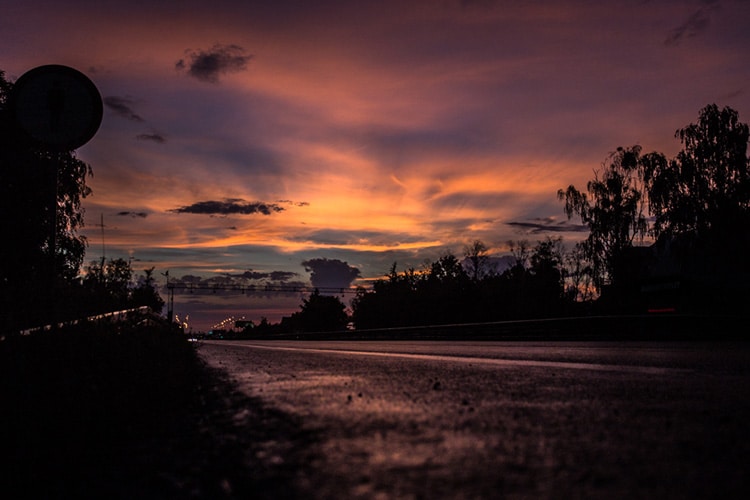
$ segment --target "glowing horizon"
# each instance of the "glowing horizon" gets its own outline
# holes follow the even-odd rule
[[[302,262],[317,258],[337,259],[359,269],[362,281],[382,276],[394,261],[406,269],[449,250],[460,256],[465,245],[479,238],[498,255],[506,251],[506,241],[562,235],[570,245],[584,234],[565,230],[566,219],[555,191],[572,183],[582,189],[611,150],[635,144],[673,156],[680,147],[673,131],[696,120],[698,111],[708,103],[732,106],[746,123],[750,118],[749,67],[746,63],[750,10],[744,2],[668,0],[657,4],[622,2],[540,1],[530,6],[503,1],[323,2],[289,5],[217,0],[207,7],[197,2],[56,2],[11,0],[0,23],[1,68],[11,80],[38,65],[54,63],[77,67],[94,80],[105,99],[105,118],[95,138],[76,153],[93,168],[92,196],[86,199],[87,262],[101,258],[102,216],[106,257],[134,258],[134,270],[154,266],[161,284],[165,270],[209,279],[236,270],[294,273],[298,281],[310,280]],[[299,303],[258,299],[252,303],[179,303],[181,317],[190,314],[198,328],[207,328],[228,311],[256,320],[263,314],[275,322],[282,310],[292,312]]]

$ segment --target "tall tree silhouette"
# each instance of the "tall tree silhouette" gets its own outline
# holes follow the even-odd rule
[[[482,278],[490,271],[487,268],[489,259],[487,246],[480,240],[475,240],[472,244],[468,245],[464,248],[464,256],[469,267],[468,272],[469,275],[474,282],[478,282]]]
[[[644,173],[652,212],[655,216],[654,233],[657,237],[659,251],[675,265],[681,282],[680,299],[684,308],[714,312],[722,311],[734,313],[745,310],[750,291],[747,283],[750,278],[750,260],[746,257],[750,251],[750,161],[747,156],[747,148],[750,132],[748,125],[740,122],[738,112],[728,107],[720,109],[714,103],[700,110],[698,122],[676,131],[675,135],[681,142],[684,148],[669,162],[662,160],[646,163]]]
[[[646,201],[642,171],[644,162],[654,163],[661,160],[662,155],[658,153],[649,153],[646,157],[641,156],[641,147],[636,145],[629,148],[619,148],[606,159],[601,170],[595,171],[595,178],[587,183],[587,192],[581,192],[572,185],[565,190],[558,190],[558,198],[565,203],[564,209],[569,219],[576,213],[589,228],[589,235],[584,244],[584,248],[593,265],[595,284],[599,289],[606,283],[617,284],[624,251],[632,246],[634,239],[645,237],[648,231],[646,215]]]
[[[345,311],[345,306],[337,296],[322,295],[316,288],[307,299],[303,299],[303,303],[300,311],[293,314],[292,319],[293,323],[300,326],[303,331],[310,332],[335,331],[344,329],[347,323],[348,317]]]
[[[564,253],[562,238],[548,237],[537,243],[531,256],[529,272],[531,276],[530,282],[532,288],[531,295],[535,303],[534,316],[549,316],[559,313],[564,297]]]
[[[153,274],[155,267],[144,269],[144,275],[140,276],[136,285],[131,292],[131,300],[134,306],[148,306],[154,313],[159,314],[162,312],[165,302],[159,294]]]
[[[721,109],[713,103],[700,110],[698,122],[676,131],[675,136],[681,140],[683,148],[674,159],[668,162],[660,157],[644,164],[651,211],[655,215],[654,230],[657,236],[662,234],[673,235],[692,233],[699,237],[705,237],[710,232],[724,236],[728,232],[736,233],[738,223],[746,226],[750,209],[750,171],[747,153],[749,133],[748,125],[739,121],[738,112],[728,107]]]

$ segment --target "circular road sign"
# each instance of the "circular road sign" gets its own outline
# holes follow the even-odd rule
[[[27,136],[40,145],[49,149],[62,151],[73,150],[83,145],[93,137],[100,126],[103,114],[103,106],[101,96],[93,82],[78,70],[62,65],[46,65],[32,69],[21,76],[14,84],[9,102],[10,113],[17,125]]]

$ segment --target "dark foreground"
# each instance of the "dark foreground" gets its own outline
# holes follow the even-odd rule
[[[101,326],[77,331],[7,339],[0,343],[0,499],[45,498],[75,499],[88,498],[140,499],[233,498],[274,498],[291,491],[288,479],[296,473],[288,466],[276,467],[253,455],[270,432],[292,437],[300,435],[299,424],[288,416],[264,407],[259,401],[240,394],[222,372],[207,366],[197,357],[195,346],[182,335],[162,331],[158,328],[135,329]],[[248,415],[254,425],[235,419],[238,412]]]
[[[0,492],[3,498],[549,498],[578,497],[637,498],[746,498],[750,490],[746,476],[750,459],[750,349],[746,343],[549,343],[345,342],[343,346],[313,342],[204,343],[197,351],[180,336],[144,331],[120,335],[98,332],[0,342],[1,449]]]

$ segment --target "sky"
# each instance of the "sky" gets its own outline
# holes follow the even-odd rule
[[[84,201],[88,260],[129,258],[136,273],[153,266],[159,283],[195,284],[357,286],[383,276],[395,261],[399,269],[417,268],[449,251],[461,256],[464,247],[479,238],[497,256],[508,254],[508,240],[536,241],[559,236],[570,246],[586,236],[577,219],[567,220],[555,192],[572,184],[582,189],[612,150],[640,143],[644,152],[659,151],[672,158],[681,147],[673,132],[697,120],[699,110],[710,103],[735,108],[744,122],[750,121],[750,7],[747,0],[571,0],[287,1],[3,0],[0,13],[0,67],[12,81],[41,64],[62,64],[80,70],[94,82],[104,99],[104,118],[95,137],[75,153],[94,170],[88,182],[94,193]],[[197,290],[176,292],[174,312],[194,330],[207,330],[228,317],[276,321],[299,308],[303,293],[245,294]]]

